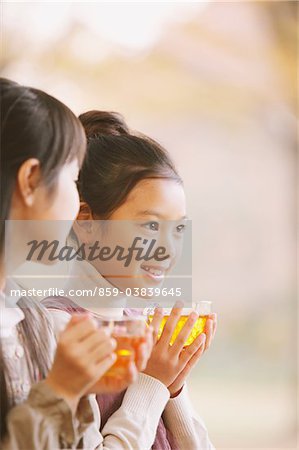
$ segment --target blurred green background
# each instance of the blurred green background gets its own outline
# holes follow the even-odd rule
[[[204,418],[216,448],[296,448],[297,420],[297,340],[296,261],[297,81],[298,3],[290,1],[271,1],[205,2],[89,2],[2,2],[2,36],[1,75],[45,90],[63,100],[78,114],[92,108],[114,110],[122,113],[131,127],[144,132],[157,139],[171,152],[185,181],[189,214],[193,221],[193,280],[194,298],[211,300],[219,318],[218,334],[213,344],[190,377],[189,387],[195,408]]]

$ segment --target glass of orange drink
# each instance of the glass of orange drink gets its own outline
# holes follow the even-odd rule
[[[181,316],[177,324],[170,341],[170,345],[172,345],[185,324],[191,312],[193,311],[197,312],[199,316],[194,325],[186,341],[184,347],[188,346],[204,331],[206,322],[208,317],[212,311],[212,302],[208,301],[201,301],[194,304],[192,308],[183,308]],[[170,315],[171,309],[166,307],[164,310],[164,316],[161,322],[158,334],[158,340],[161,335],[165,325]],[[147,311],[148,323],[151,323],[153,316],[154,311]]]
[[[124,317],[97,319],[99,326],[107,328],[111,332],[111,336],[116,340],[117,344],[115,351],[117,358],[112,367],[105,373],[104,377],[121,377],[125,375],[128,369],[130,362],[135,361],[138,348],[141,344],[145,342],[145,337],[146,323],[143,316],[122,316]]]

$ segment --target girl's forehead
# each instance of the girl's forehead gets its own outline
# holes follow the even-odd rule
[[[186,206],[184,189],[182,185],[171,179],[147,179],[139,182],[132,190],[128,196],[124,204],[120,206],[116,212],[119,217],[123,214],[126,214],[128,218],[132,219],[147,218],[145,217],[151,218],[155,217],[161,220],[180,220],[186,216]]]

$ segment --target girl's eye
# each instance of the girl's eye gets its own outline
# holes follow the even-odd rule
[[[176,229],[178,233],[183,233],[185,231],[186,227],[186,225],[182,224],[178,226],[177,225]]]
[[[144,224],[143,223],[143,227],[148,229],[152,231],[158,231],[159,229],[159,223],[157,222],[148,222]]]

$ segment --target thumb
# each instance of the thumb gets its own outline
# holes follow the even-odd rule
[[[84,320],[90,319],[92,317],[90,313],[88,312],[84,313],[76,313],[72,314],[71,318],[68,323],[66,328],[70,328],[75,325]]]

